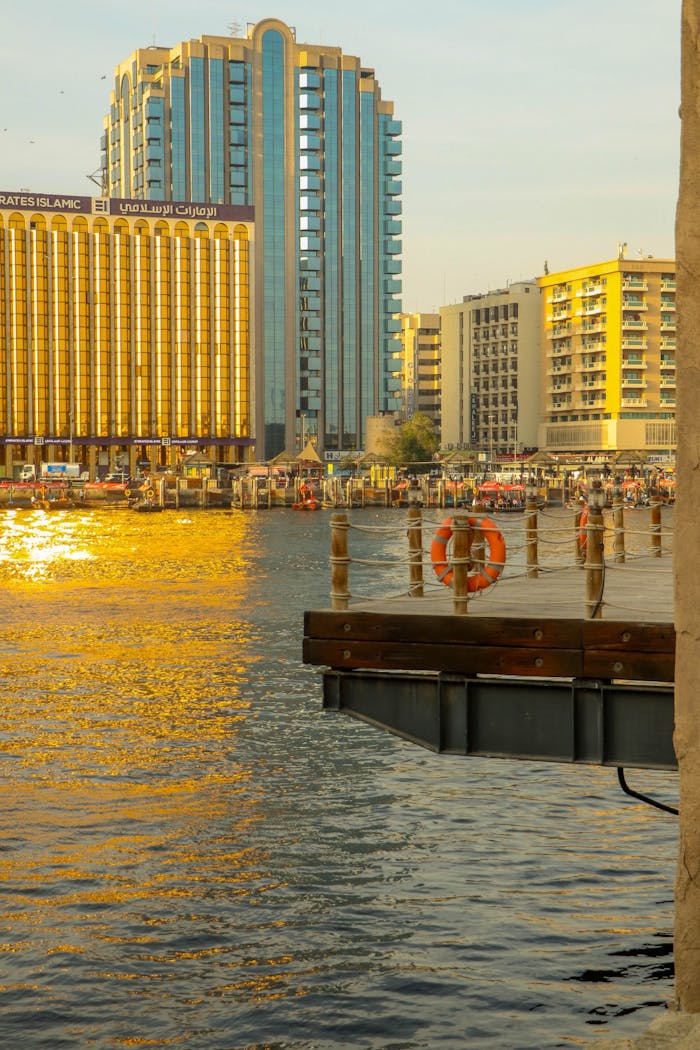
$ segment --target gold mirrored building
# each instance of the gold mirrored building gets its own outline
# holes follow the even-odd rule
[[[93,476],[120,463],[134,472],[138,460],[173,466],[182,453],[200,448],[216,462],[240,463],[253,442],[250,310],[253,236],[253,207],[0,192],[0,446],[0,469],[10,478],[17,463],[56,459],[78,459]]]

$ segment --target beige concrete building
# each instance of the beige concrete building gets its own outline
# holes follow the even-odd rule
[[[514,283],[503,289],[478,295],[465,296],[461,303],[442,307],[440,311],[442,342],[442,397],[441,414],[443,447],[467,447],[478,450],[489,460],[516,458],[537,445],[540,404],[539,382],[541,343],[540,291],[536,279]]]
[[[617,259],[541,276],[543,346],[541,385],[543,416],[538,445],[551,453],[600,454],[621,450],[634,450],[659,456],[674,456],[676,444],[676,268],[674,259],[625,259],[622,245]]]
[[[404,364],[404,381],[403,386],[405,418],[410,418],[417,413],[423,413],[431,419],[439,434],[441,426],[441,336],[440,315],[433,313],[402,314],[402,327],[401,334]]]

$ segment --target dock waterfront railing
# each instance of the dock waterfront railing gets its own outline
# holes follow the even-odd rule
[[[602,617],[606,575],[643,558],[660,558],[672,552],[673,529],[662,521],[662,502],[653,498],[647,508],[628,510],[619,495],[614,496],[612,510],[604,508],[605,496],[594,484],[588,504],[572,511],[540,509],[534,498],[529,498],[523,515],[498,515],[478,507],[456,512],[448,519],[433,519],[418,506],[409,506],[402,524],[383,526],[352,522],[347,512],[333,512],[331,524],[331,605],[334,610],[347,610],[351,603],[413,599],[429,603],[432,598],[444,603],[446,588],[435,572],[425,573],[426,560],[431,571],[434,563],[424,536],[448,525],[451,535],[443,557],[451,574],[452,611],[458,615],[466,614],[472,601],[481,599],[485,591],[474,589],[474,574],[487,569],[498,578],[487,590],[518,577],[531,579],[563,569],[580,568],[585,575],[585,618],[594,619]],[[349,539],[350,532],[362,533],[366,541],[380,538],[388,557],[351,553]],[[389,596],[377,594],[380,568],[395,589],[398,569],[407,573],[407,589]],[[361,569],[370,584],[368,594],[353,593],[350,586],[350,569]],[[495,537],[489,533],[505,536],[506,554],[501,563],[486,555]],[[645,573],[655,572],[646,564]]]

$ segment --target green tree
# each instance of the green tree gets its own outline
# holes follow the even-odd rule
[[[439,445],[439,439],[432,421],[425,413],[416,413],[411,419],[397,427],[394,432],[387,436],[382,443],[382,451],[392,465],[427,469]]]

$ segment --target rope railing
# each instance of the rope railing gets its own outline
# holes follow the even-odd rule
[[[453,613],[466,615],[469,604],[504,579],[534,578],[578,567],[584,574],[586,617],[600,618],[603,608],[606,570],[643,559],[658,558],[671,552],[672,530],[661,521],[661,503],[652,500],[648,508],[634,510],[635,517],[644,512],[648,518],[647,528],[626,528],[624,509],[613,501],[612,513],[595,503],[595,490],[590,504],[576,508],[569,523],[528,501],[524,514],[496,522],[478,507],[456,511],[448,518],[438,518],[418,506],[410,506],[402,523],[387,525],[351,521],[347,512],[334,512],[331,524],[331,600],[333,609],[346,610],[351,602],[401,601],[408,597],[431,603],[434,598],[444,604],[446,582],[451,589]],[[387,550],[349,552],[349,533],[361,534],[365,543],[376,536]],[[376,570],[391,570],[392,593],[379,595]],[[359,590],[350,589],[350,566],[365,572],[365,584],[352,573]],[[402,589],[398,574],[405,574],[406,587]],[[509,603],[519,604],[521,600],[508,595]],[[433,572],[424,573],[426,561]],[[559,604],[571,604],[570,597]],[[658,571],[647,565],[646,572]],[[667,578],[669,572],[659,567]]]

